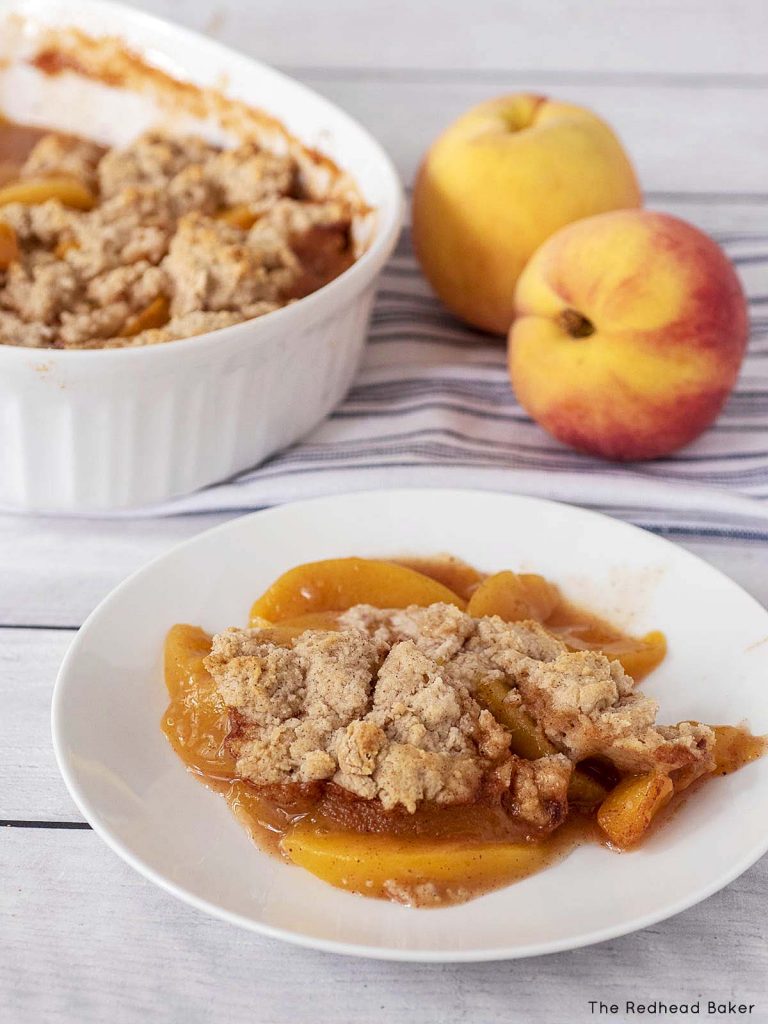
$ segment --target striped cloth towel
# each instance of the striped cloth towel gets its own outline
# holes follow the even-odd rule
[[[738,267],[750,296],[753,328],[749,353],[737,389],[717,423],[698,441],[679,454],[652,462],[619,466],[574,453],[550,438],[525,415],[512,395],[506,371],[504,346],[458,323],[431,294],[414,259],[409,234],[406,230],[380,284],[363,365],[347,398],[331,417],[301,442],[235,478],[147,512],[154,515],[235,509],[247,510],[302,498],[356,490],[403,486],[472,487],[545,496],[597,508],[661,532],[687,536],[738,536],[744,539],[768,539],[768,298],[765,275],[768,264],[768,241],[752,233],[714,233]]]

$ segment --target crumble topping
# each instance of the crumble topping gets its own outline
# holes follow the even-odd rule
[[[517,666],[514,674],[517,690],[510,699],[520,700],[542,727],[547,737],[575,761],[592,756],[605,756],[619,769],[626,772],[642,772],[652,770],[667,772],[698,763],[703,771],[712,769],[713,733],[708,726],[684,722],[674,726],[656,726],[655,721],[659,705],[645,695],[632,691],[632,682],[619,663],[595,652],[563,653],[551,662],[530,662]]]
[[[288,649],[260,639],[259,630],[231,630],[215,637],[206,665],[216,681],[222,697],[235,714],[235,728],[227,741],[242,776],[261,784],[313,781],[332,777],[338,764],[330,752],[338,731],[365,714],[370,703],[373,674],[379,660],[376,646],[362,633],[353,631],[342,633],[307,631]]]
[[[63,176],[76,178],[92,189],[97,183],[97,170],[103,151],[102,147],[83,139],[52,133],[41,138],[25,162],[20,173],[21,179],[56,176]]]
[[[685,722],[669,726],[656,726],[658,703],[634,689],[634,682],[624,671],[620,663],[594,651],[570,653],[564,643],[535,621],[508,623],[496,616],[474,619],[452,606],[434,605],[426,609],[382,610],[360,605],[341,616],[342,625],[359,627],[374,636],[394,637],[423,631],[426,644],[440,627],[455,637],[442,641],[449,656],[443,670],[447,677],[463,682],[471,691],[483,679],[500,679],[510,686],[508,702],[523,705],[551,742],[574,762],[597,755],[606,758],[622,771],[639,772],[656,770],[666,772],[696,764],[704,771],[712,769],[713,733],[708,726]]]
[[[386,810],[401,805],[412,813],[421,802],[452,804],[472,802],[484,792],[497,793],[514,814],[538,828],[553,828],[563,820],[567,809],[567,791],[574,764],[587,757],[602,756],[624,771],[667,771],[696,764],[702,772],[712,767],[713,733],[708,727],[692,723],[656,726],[657,703],[636,691],[619,663],[595,652],[569,653],[562,641],[535,622],[507,623],[497,617],[474,619],[451,605],[438,604],[387,611],[360,604],[339,616],[339,631],[309,630],[280,646],[269,629],[232,629],[216,636],[205,664],[230,710],[233,726],[227,743],[240,775],[257,785],[328,780],[365,799],[378,799]],[[479,681],[501,678],[510,688],[507,701],[522,704],[560,752],[531,762],[509,753],[509,733],[473,696]]]
[[[567,810],[567,792],[573,770],[573,763],[561,753],[542,757],[532,761],[513,756],[509,795],[506,802],[515,815],[540,828],[556,828],[565,818]]]
[[[412,811],[422,799],[438,803],[469,803],[481,789],[486,771],[508,758],[508,735],[488,711],[481,708],[465,688],[448,684],[433,661],[420,652],[412,641],[397,642],[388,650],[358,629],[339,632],[307,631],[288,648],[263,641],[260,635],[270,631],[233,629],[216,636],[206,664],[236,722],[227,744],[237,761],[237,774],[259,785],[330,780],[363,798],[378,798],[386,809],[400,804]]]
[[[371,707],[367,714],[335,737],[332,746],[339,767],[333,778],[336,783],[364,798],[378,798],[386,809],[401,804],[412,812],[421,801],[446,804],[470,802],[480,790],[485,771],[508,755],[508,735],[489,712],[481,708],[465,688],[453,685],[444,678],[435,662],[420,651],[411,640],[395,643],[383,661],[374,687]]]
[[[394,643],[405,640],[413,641],[418,650],[443,665],[456,655],[473,632],[473,620],[453,605],[439,603],[426,607],[411,606],[405,609],[382,609],[366,604],[357,605],[340,615],[339,624],[342,629],[356,629],[367,633],[385,650],[390,648]]]
[[[223,150],[195,136],[172,136],[150,130],[126,148],[106,150],[90,142],[56,134],[42,136],[19,171],[19,183],[53,177],[78,182],[94,196],[92,209],[73,209],[56,197],[40,203],[10,202],[0,206],[0,219],[14,230],[21,256],[0,270],[0,343],[32,347],[83,348],[149,345],[209,331],[267,313],[306,295],[336,277],[354,261],[351,231],[355,210],[353,200],[310,194],[293,156],[270,153],[254,142]],[[155,310],[147,323],[140,319]]]

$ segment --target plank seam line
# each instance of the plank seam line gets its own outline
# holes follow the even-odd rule
[[[0,623],[0,630],[28,630],[47,631],[70,632],[77,632],[81,627],[77,625],[57,625],[35,624],[26,623],[22,624],[12,623]]]
[[[74,821],[48,821],[13,819],[0,819],[0,827],[27,829],[80,830],[91,830],[92,826],[86,822]]]
[[[763,205],[768,203],[768,192],[746,191],[708,191],[672,190],[644,189],[644,194],[646,198],[662,201],[666,201],[685,203],[699,203],[707,205]],[[413,184],[405,183],[405,191],[411,195],[413,191]],[[410,229],[407,223],[404,227],[404,233]]]
[[[768,87],[768,75],[761,72],[712,72],[634,71],[522,68],[419,68],[415,66],[387,67],[357,67],[280,64],[277,69],[293,76],[329,81],[354,81],[431,82],[454,81],[461,82],[520,79],[543,82],[556,80],[627,86],[650,83],[667,88],[683,87],[695,85],[714,88],[761,89]]]

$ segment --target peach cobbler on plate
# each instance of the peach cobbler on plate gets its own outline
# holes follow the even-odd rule
[[[256,601],[248,628],[231,628],[212,637],[196,626],[174,625],[166,641],[166,681],[171,699],[162,726],[178,755],[208,786],[220,790],[258,845],[344,889],[415,906],[437,906],[464,901],[537,872],[584,842],[601,842],[621,851],[637,844],[699,785],[759,757],[765,743],[742,728],[688,722],[657,724],[657,705],[636,684],[665,658],[664,634],[632,638],[563,599],[556,586],[539,576],[502,571],[487,576],[455,558],[401,561],[343,558],[302,565],[284,574]]]

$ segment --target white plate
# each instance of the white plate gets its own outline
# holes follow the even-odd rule
[[[661,701],[661,721],[691,718],[715,723],[747,721],[758,732],[768,731],[768,613],[731,581],[691,554],[639,529],[584,510],[535,499],[469,491],[403,490],[362,493],[298,503],[243,517],[194,538],[147,566],[116,589],[85,622],[62,665],[53,698],[53,738],[60,769],[79,808],[104,840],[136,870],[190,904],[233,923],[303,945],[362,956],[421,961],[474,961],[529,956],[598,942],[652,924],[698,902],[736,878],[768,848],[768,758],[704,787],[640,850],[620,856],[596,845],[579,848],[562,863],[522,882],[460,906],[435,910],[415,910],[338,891],[303,871],[265,855],[252,844],[220,796],[208,791],[186,772],[158,727],[167,700],[160,665],[165,630],[175,622],[199,623],[210,631],[245,622],[252,599],[282,571],[303,561],[335,556],[454,553],[485,570],[510,568],[540,571],[560,584],[568,596],[638,632],[661,627],[669,638],[670,656],[644,687]]]

